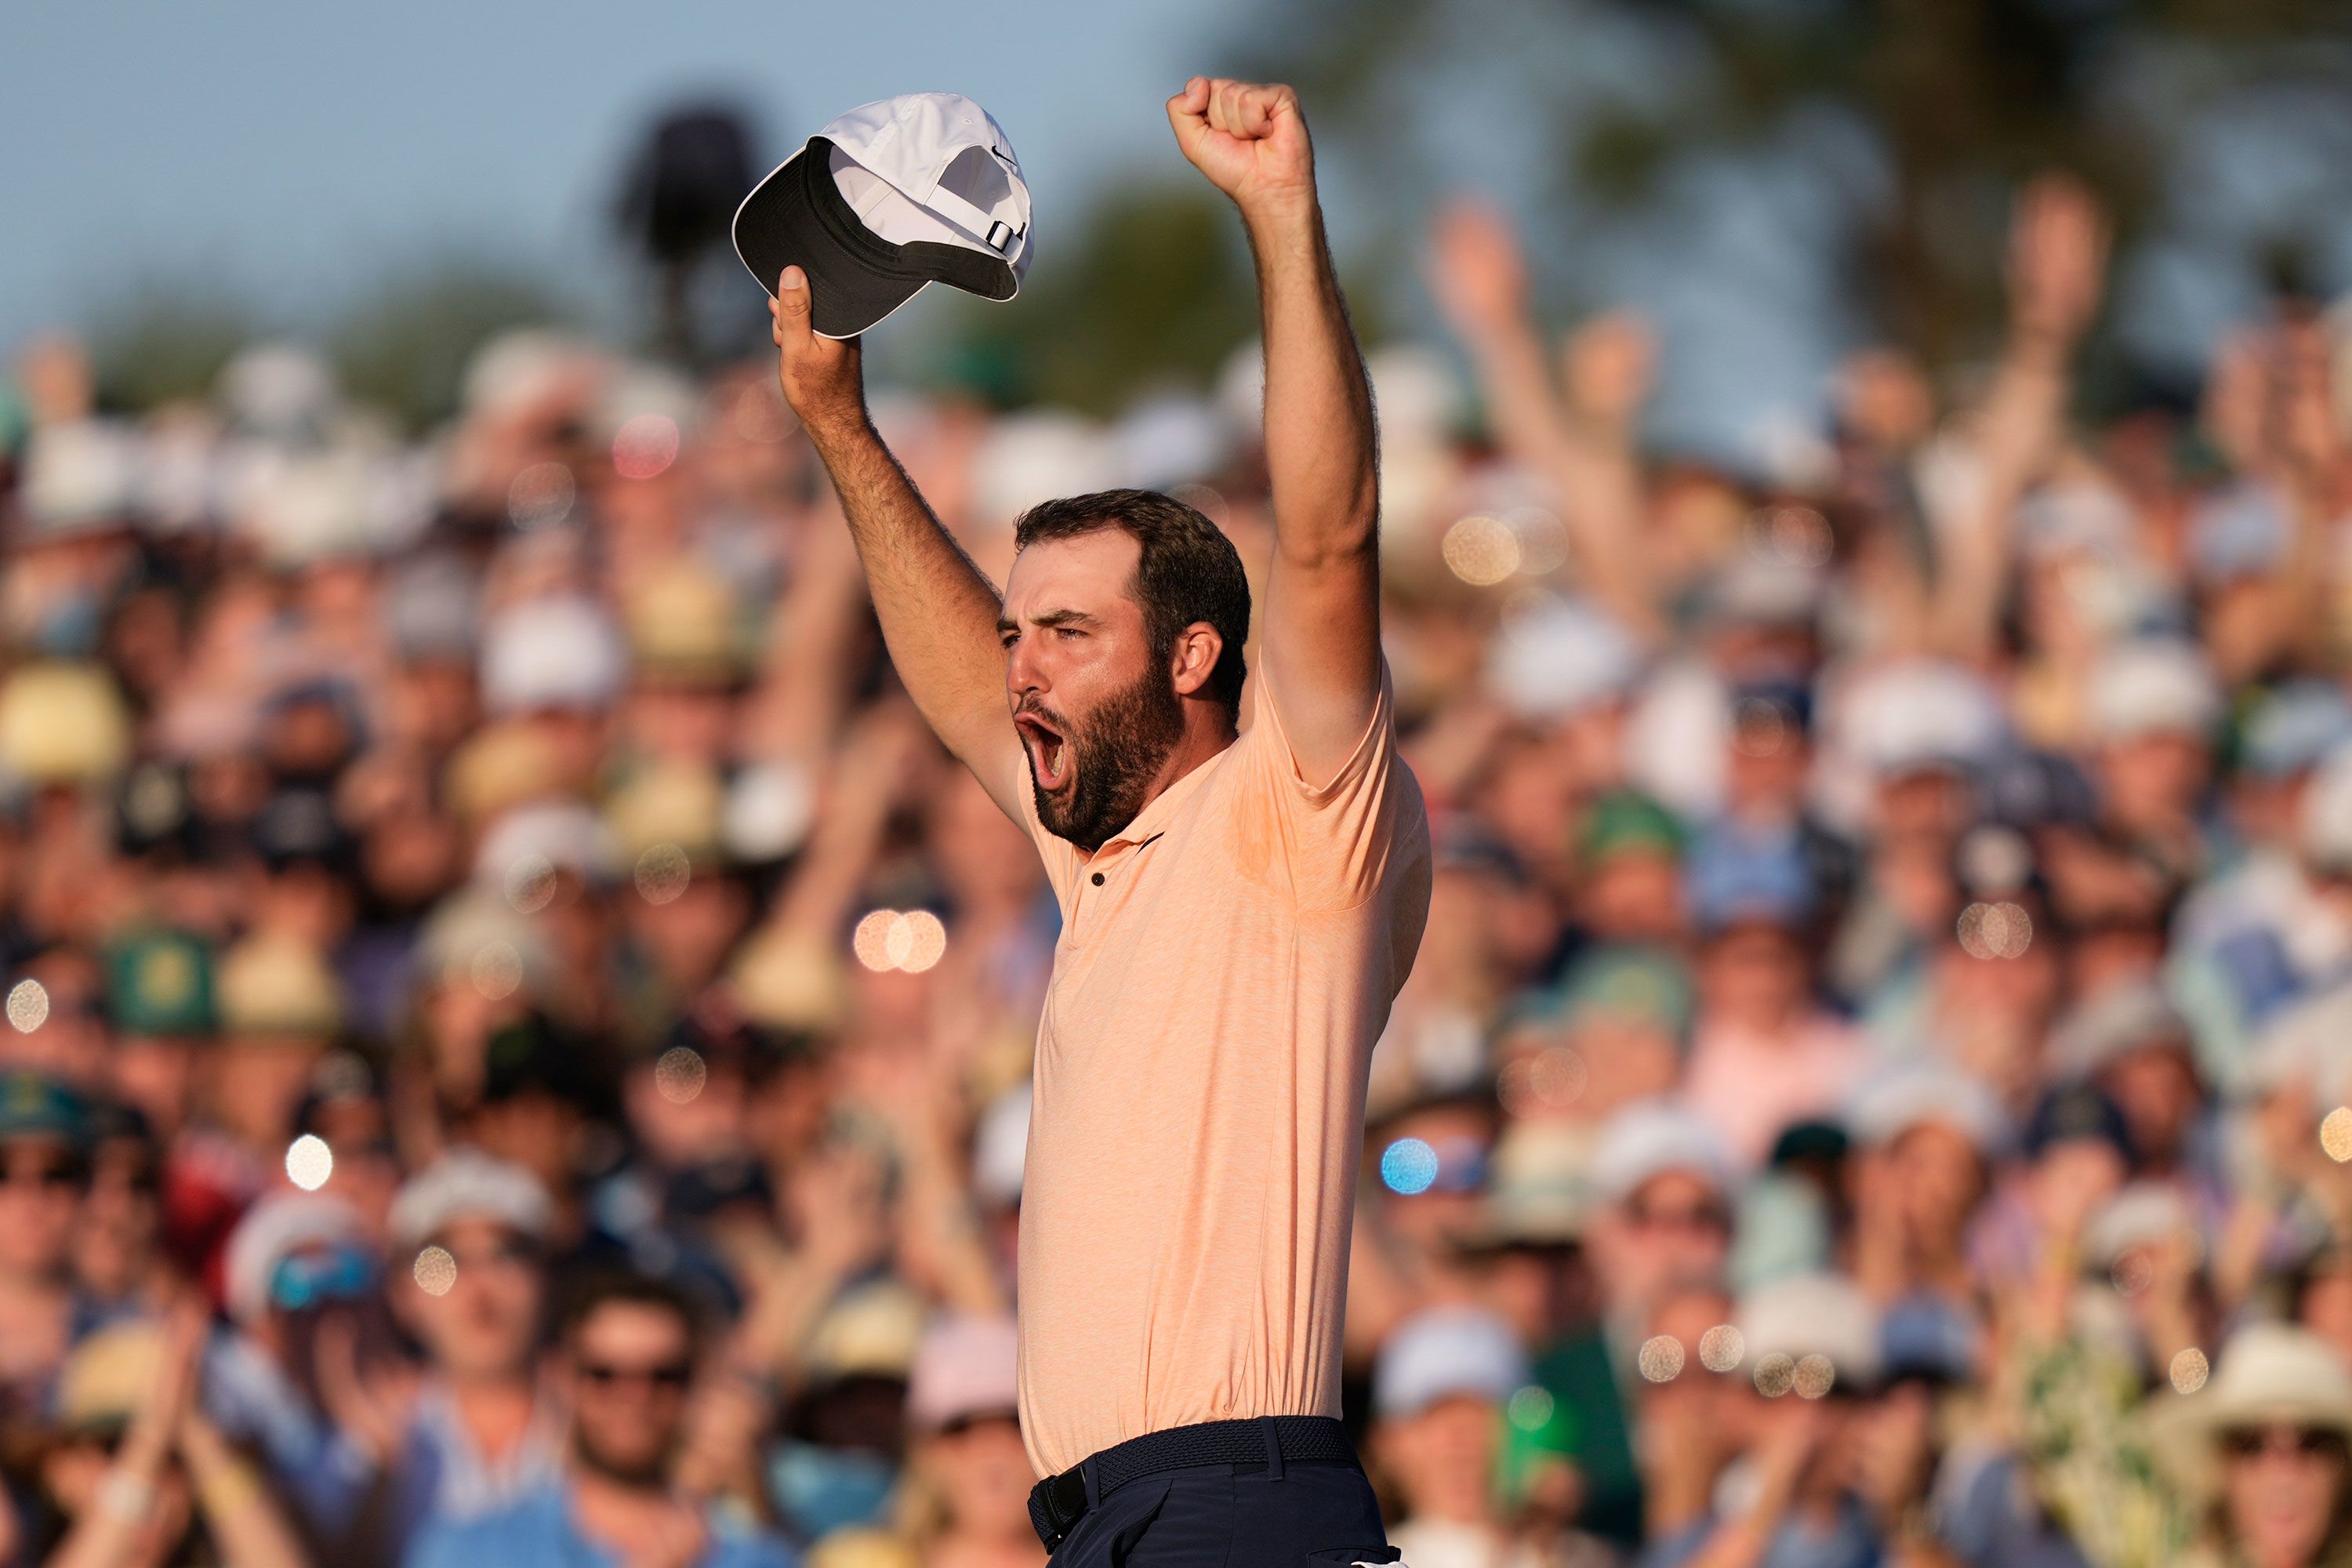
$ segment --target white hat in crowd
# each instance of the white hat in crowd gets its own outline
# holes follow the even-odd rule
[[[545,1238],[554,1218],[551,1199],[541,1181],[524,1168],[467,1147],[451,1151],[400,1187],[390,1211],[388,1227],[394,1243],[406,1247],[422,1244],[460,1219],[486,1219],[535,1239]]]
[[[486,628],[479,668],[485,705],[500,715],[551,710],[595,710],[606,706],[619,689],[626,668],[625,647],[609,616],[586,599],[559,596],[530,600],[499,612]]]
[[[2199,1497],[2208,1496],[2220,1480],[2219,1440],[2231,1432],[2280,1426],[2326,1432],[2352,1440],[2352,1374],[2333,1345],[2307,1329],[2281,1323],[2255,1322],[2240,1329],[2224,1343],[2214,1375],[2197,1392],[2173,1396],[2156,1416],[2158,1448],[2174,1478]]]
[[[365,1229],[360,1215],[349,1204],[323,1194],[281,1191],[263,1196],[243,1215],[230,1235],[224,1256],[224,1298],[231,1316],[243,1324],[258,1321],[268,1310],[272,1282],[280,1263],[307,1247],[364,1238]]]
[[[909,1370],[906,1409],[909,1423],[917,1431],[932,1432],[969,1418],[1015,1412],[1018,1406],[1016,1324],[1010,1315],[956,1314],[937,1318],[923,1331]]]
[[[1982,1157],[1996,1158],[2007,1146],[2011,1131],[2009,1120],[1997,1097],[1980,1079],[1933,1058],[1899,1063],[1867,1079],[1850,1101],[1844,1120],[1857,1143],[1883,1145],[1924,1124],[1940,1124],[1959,1132]]]
[[[1591,1177],[1594,1195],[1604,1204],[1622,1203],[1654,1177],[1674,1170],[1696,1175],[1720,1192],[1727,1186],[1728,1173],[1720,1135],[1712,1125],[1675,1101],[1661,1099],[1638,1102],[1620,1110],[1605,1123],[1593,1156]]]
[[[1853,1281],[1841,1275],[1822,1273],[1777,1279],[1756,1288],[1739,1301],[1736,1324],[1744,1341],[1745,1363],[1751,1369],[1767,1355],[1780,1354],[1800,1362],[1812,1354],[1828,1358],[1836,1381],[1851,1388],[1869,1388],[1876,1383],[1884,1367],[1879,1310]]]
[[[2097,740],[2112,744],[2166,733],[2205,739],[2221,715],[2221,694],[2210,663],[2193,645],[2175,639],[2131,639],[2110,647],[2093,669],[2087,699],[2090,726]]]
[[[1383,1418],[1411,1417],[1445,1398],[1466,1395],[1502,1404],[1528,1381],[1531,1374],[1525,1354],[1509,1326],[1491,1312],[1466,1305],[1427,1309],[1405,1320],[1392,1331],[1380,1351],[1373,1379],[1374,1413]]]

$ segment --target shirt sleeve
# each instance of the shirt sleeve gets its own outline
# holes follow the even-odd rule
[[[1384,660],[1375,709],[1349,755],[1328,779],[1310,778],[1299,762],[1282,721],[1279,699],[1262,663],[1253,680],[1253,725],[1235,744],[1243,750],[1251,784],[1244,809],[1265,812],[1269,837],[1282,848],[1298,905],[1306,910],[1350,909],[1373,897],[1397,858],[1426,850],[1426,817],[1418,785],[1398,752],[1391,680]]]

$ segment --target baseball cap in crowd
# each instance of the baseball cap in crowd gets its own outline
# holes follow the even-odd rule
[[[909,1424],[918,1431],[933,1432],[980,1417],[1012,1414],[1017,1410],[1017,1331],[1011,1315],[950,1314],[933,1321],[919,1342],[908,1376],[907,1412]]]
[[[1749,1366],[1776,1352],[1798,1361],[1812,1355],[1827,1357],[1834,1374],[1834,1387],[1867,1392],[1880,1382],[1885,1363],[1880,1312],[1853,1281],[1841,1275],[1825,1273],[1783,1278],[1758,1287],[1740,1300],[1737,1316]]]
[[[2005,1152],[2009,1137],[2009,1121],[1997,1098],[1981,1080],[1941,1062],[1925,1059],[1902,1063],[1871,1076],[1849,1101],[1845,1121],[1855,1141],[1865,1145],[1887,1145],[1917,1127],[1932,1124],[1946,1126],[1959,1133],[1982,1158],[1992,1159]]]
[[[282,1192],[265,1195],[250,1208],[229,1235],[223,1268],[225,1302],[233,1319],[248,1325],[260,1320],[272,1304],[280,1268],[290,1258],[307,1251],[331,1248],[344,1254],[364,1244],[365,1230],[358,1212],[341,1200],[310,1193]]]
[[[394,1242],[405,1247],[421,1244],[464,1217],[488,1219],[532,1238],[544,1238],[554,1219],[550,1197],[539,1179],[524,1169],[476,1150],[461,1148],[450,1152],[401,1187],[389,1212],[388,1228]]]
[[[1570,1029],[1601,1020],[1654,1029],[1680,1042],[1687,1037],[1696,1005],[1693,985],[1684,964],[1669,951],[1642,944],[1612,943],[1587,950],[1572,963],[1559,983],[1549,1013]]]
[[[2240,733],[2239,761],[2246,771],[2263,779],[2279,780],[2309,771],[2352,738],[2352,704],[2334,683],[2305,679],[2279,687],[2260,699],[2246,716]]]
[[[1563,598],[1546,601],[1528,612],[1507,619],[1487,663],[1486,682],[1517,717],[1537,722],[1564,719],[1622,699],[1632,688],[1640,667],[1640,653],[1633,638],[1612,616],[1583,602]]]
[[[2182,735],[2201,739],[2210,732],[2221,714],[2221,695],[2210,664],[2193,645],[2173,639],[2149,638],[2126,641],[2111,648],[2093,669],[2087,699],[2090,727],[2098,741],[2113,744],[2156,735]]]
[[[216,1026],[214,991],[214,956],[210,945],[195,934],[169,928],[138,931],[112,944],[107,952],[107,1011],[117,1030],[128,1036],[155,1037],[211,1035]]]
[[[2129,1129],[2120,1110],[2109,1098],[2090,1085],[2077,1081],[2063,1084],[2046,1091],[2033,1110],[2023,1133],[2022,1151],[2028,1159],[2038,1161],[2058,1145],[2078,1142],[2103,1142],[2111,1147],[2127,1168],[2133,1157]]]
[[[1594,1194],[1605,1203],[1622,1203],[1655,1176],[1675,1171],[1689,1172],[1720,1192],[1727,1184],[1727,1170],[1720,1135],[1695,1113],[1670,1100],[1654,1100],[1625,1106],[1605,1122],[1593,1155],[1591,1175]]]
[[[1526,1354],[1509,1327],[1498,1317],[1476,1307],[1458,1306],[1429,1309],[1409,1318],[1394,1329],[1380,1351],[1373,1377],[1373,1411],[1383,1419],[1409,1417],[1448,1397],[1467,1395],[1502,1404],[1530,1380]]]
[[[822,336],[854,337],[880,321],[934,280],[998,301],[1014,298],[1032,256],[1030,194],[1009,141],[992,117],[968,98],[950,93],[914,93],[861,105],[828,123],[747,195],[734,217],[736,252],[772,294],[784,268],[798,264],[811,278],[814,330]]]
[[[1686,836],[1681,823],[1669,809],[1646,795],[1623,790],[1603,796],[1593,803],[1582,822],[1576,845],[1580,857],[1588,866],[1623,853],[1644,853],[1678,858],[1685,847]]]
[[[2158,983],[2148,979],[2128,979],[2114,983],[2081,1003],[2058,1024],[2051,1036],[2050,1051],[2056,1070],[2073,1079],[2087,1079],[2116,1060],[2143,1049],[2164,1047],[2190,1047],[2192,1041],[2191,1027]]]
[[[1948,1300],[1919,1294],[1895,1303],[1886,1310],[1879,1325],[1885,1379],[1889,1384],[1916,1378],[1941,1385],[1965,1385],[1975,1378],[1983,1339],[1976,1324]]]
[[[54,1140],[79,1146],[89,1135],[90,1111],[87,1101],[72,1089],[45,1075],[21,1070],[0,1073],[0,1142],[35,1139]]]
[[[1761,923],[1785,928],[1801,928],[1810,923],[1817,909],[1811,868],[1793,836],[1762,836],[1719,827],[1701,837],[1690,855],[1686,884],[1693,920],[1703,932],[1718,933],[1737,925]]]

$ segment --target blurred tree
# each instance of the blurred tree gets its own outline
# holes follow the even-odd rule
[[[1546,215],[1534,237],[1589,294],[1606,236],[1639,233],[1653,248],[1689,220],[1690,192],[1728,167],[1759,188],[1763,161],[1808,192],[1834,185],[1856,211],[1853,226],[1814,225],[1868,324],[1942,363],[1981,349],[1997,309],[2000,243],[2011,195],[2028,174],[2054,165],[2087,177],[2115,209],[2125,237],[2182,221],[2179,172],[2191,158],[2221,161],[2196,142],[2202,114],[2228,108],[2233,130],[2304,101],[2262,130],[2289,163],[2298,135],[2319,151],[2333,202],[2304,193],[2265,201],[2237,192],[2237,260],[2251,271],[2283,248],[2299,258],[2306,279],[2327,258],[2344,270],[2343,195],[2352,195],[2352,158],[2343,157],[2352,86],[2352,10],[2337,0],[1304,0],[1282,12],[1253,15],[1244,68],[1300,85],[1325,141],[1367,169],[1382,235],[1412,234],[1421,209],[1450,182],[1481,183],[1524,149],[1549,171],[1549,183],[1511,193]],[[2184,198],[2228,204],[2231,192],[2208,187]],[[2204,169],[2210,187],[2239,170]]]
[[[354,397],[382,408],[417,430],[448,416],[457,407],[464,370],[475,348],[494,333],[520,325],[569,322],[578,318],[572,302],[552,292],[538,276],[513,266],[467,255],[417,260],[387,274],[382,285],[357,296],[328,334],[330,351],[346,388]]]
[[[90,334],[89,349],[100,399],[108,406],[142,412],[167,401],[206,394],[229,357],[258,335],[258,317],[232,291],[147,283],[109,296],[110,303]]]
[[[1079,231],[1028,279],[1019,298],[1006,304],[971,301],[952,336],[959,346],[945,372],[971,389],[1002,403],[1037,399],[1099,414],[1112,413],[1146,383],[1207,384],[1234,347],[1256,331],[1255,296],[1244,243],[1229,204],[1196,181],[1176,181],[1125,190],[1088,208]]]

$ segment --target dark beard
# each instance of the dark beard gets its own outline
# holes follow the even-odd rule
[[[1036,783],[1034,754],[1027,749],[1035,808],[1042,826],[1089,854],[1134,819],[1144,805],[1150,785],[1182,737],[1183,709],[1163,666],[1155,660],[1133,684],[1114,695],[1081,721],[1041,710],[1041,715],[1062,730],[1071,779],[1065,801],[1049,796]]]
[[[623,1486],[640,1489],[657,1490],[665,1485],[676,1445],[670,1445],[662,1452],[641,1463],[617,1463],[597,1450],[583,1435],[575,1430],[572,1445],[574,1459],[584,1468]]]

